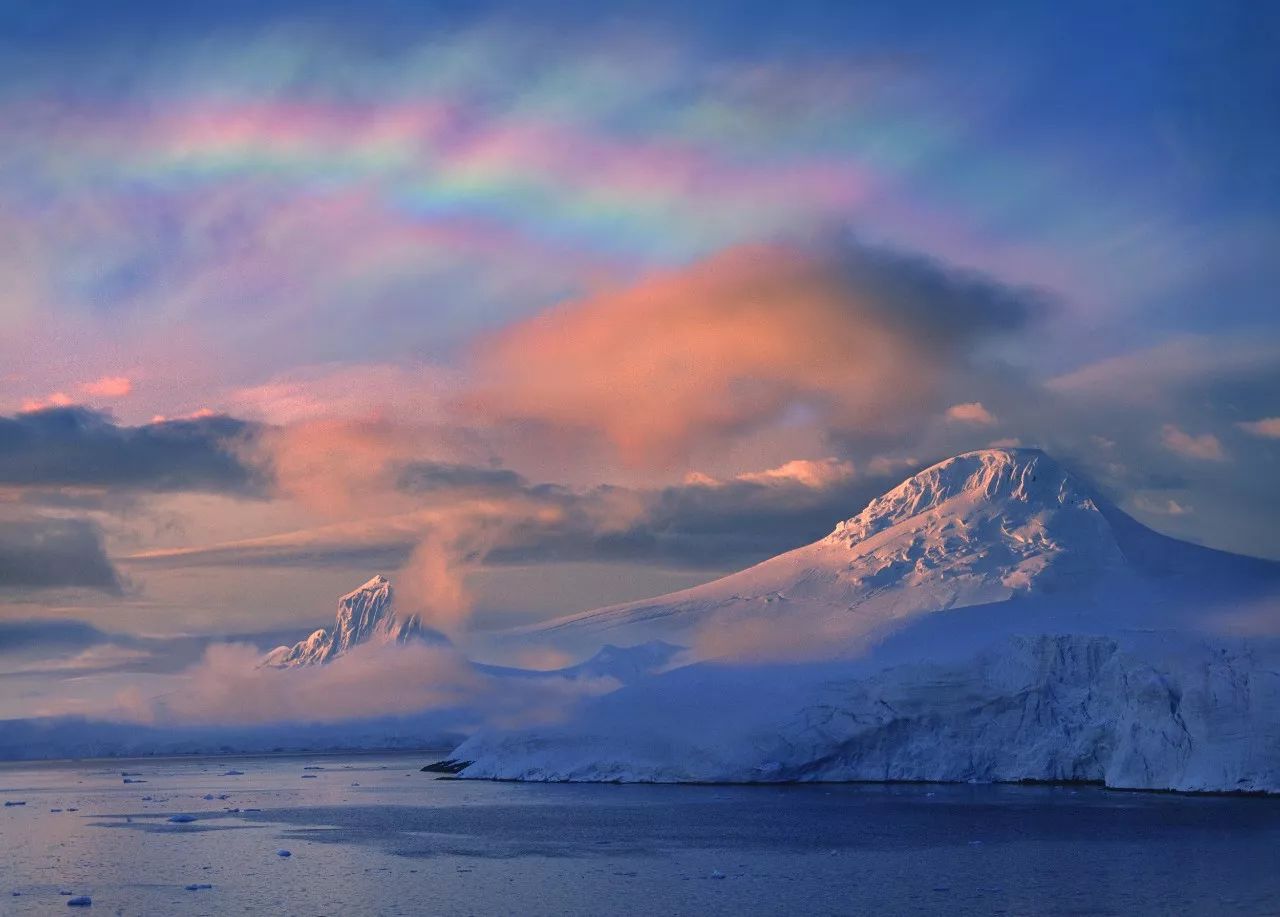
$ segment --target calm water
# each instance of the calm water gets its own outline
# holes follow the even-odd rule
[[[417,770],[431,755],[370,757],[234,758],[0,766],[0,799],[27,803],[0,809],[0,913],[71,913],[61,892],[93,896],[92,913],[131,914],[690,914],[991,914],[1280,913],[1280,800],[1115,793],[1092,789],[928,786],[704,787],[545,786],[441,781]],[[195,822],[169,823],[173,814],[195,814]]]

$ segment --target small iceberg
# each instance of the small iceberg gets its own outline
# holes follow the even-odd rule
[[[92,900],[90,896],[77,896],[69,898],[66,903],[68,907],[87,907],[92,905]]]

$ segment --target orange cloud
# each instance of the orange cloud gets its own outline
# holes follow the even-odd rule
[[[20,411],[24,413],[37,411],[52,407],[65,407],[74,403],[72,398],[63,392],[55,392],[45,397],[38,399],[34,398],[23,400]]]
[[[101,398],[122,398],[128,396],[133,391],[133,384],[131,379],[125,376],[104,376],[94,381],[80,384],[81,391],[90,396]]]
[[[1242,422],[1237,425],[1245,431],[1255,436],[1273,439],[1280,439],[1280,417],[1269,417],[1250,422]]]
[[[953,405],[947,409],[945,416],[950,420],[979,425],[994,425],[997,421],[995,416],[980,402],[967,402]]]
[[[795,484],[816,489],[831,487],[853,479],[856,473],[853,462],[829,457],[816,460],[799,459],[787,462],[777,467],[757,472],[746,472],[735,475],[731,480],[765,486]],[[685,484],[713,487],[721,487],[730,482],[696,471],[687,474],[684,479]]]
[[[834,426],[876,432],[899,431],[935,402],[962,346],[985,334],[1020,322],[1026,305],[1001,289],[970,277],[956,277],[932,262],[854,248],[803,251],[772,244],[733,248],[683,270],[653,276],[632,287],[570,302],[490,337],[475,354],[480,381],[466,405],[490,421],[599,436],[633,466],[669,466],[702,446],[781,421],[798,409],[817,413]]]

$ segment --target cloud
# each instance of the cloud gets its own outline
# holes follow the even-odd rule
[[[949,420],[965,423],[988,426],[997,423],[995,416],[980,402],[967,402],[953,405],[946,410],[945,415]]]
[[[63,391],[56,391],[42,398],[25,399],[22,403],[21,412],[35,412],[53,408],[70,406],[74,403],[74,399]]]
[[[747,472],[736,475],[733,480],[750,484],[773,485],[782,486],[795,483],[805,487],[819,489],[843,484],[852,480],[856,474],[853,462],[829,457],[821,460],[792,460],[778,467],[759,472]],[[704,476],[702,480],[694,479],[693,483],[723,483]]]
[[[1048,380],[1047,387],[1054,392],[1081,398],[1142,407],[1180,402],[1190,392],[1206,394],[1225,389],[1234,392],[1242,390],[1256,397],[1280,379],[1280,346],[1264,337],[1231,335],[1187,335],[1174,338],[1118,356],[1094,362]]]
[[[1161,432],[1161,441],[1165,448],[1179,455],[1196,460],[1220,462],[1226,460],[1227,456],[1218,438],[1212,434],[1193,435],[1172,424],[1165,424]]]
[[[1194,511],[1191,507],[1172,498],[1162,498],[1139,494],[1133,499],[1133,505],[1138,509],[1159,515],[1176,516],[1184,516]]]
[[[419,645],[400,647],[363,646],[325,666],[284,670],[260,666],[262,653],[248,644],[211,644],[201,662],[182,674],[176,686],[157,698],[125,697],[119,700],[127,717],[144,722],[173,723],[223,723],[320,722],[399,714],[463,705],[475,695],[480,679],[457,652],[448,648]]]
[[[16,653],[31,650],[48,650],[52,651],[83,650],[109,641],[110,637],[107,633],[85,622],[71,619],[23,619],[19,620],[0,621],[0,654]]]
[[[42,712],[88,716],[94,719],[160,725],[246,725],[277,723],[334,723],[446,710],[458,711],[472,720],[510,725],[552,721],[566,714],[575,701],[618,687],[611,679],[509,678],[481,672],[453,647],[420,643],[359,646],[325,665],[282,669],[261,666],[262,652],[255,646],[236,643],[209,644],[200,661],[181,672],[150,681],[148,690],[138,686],[88,701],[61,700]]]
[[[1246,432],[1259,437],[1271,439],[1280,439],[1280,417],[1270,417],[1248,422],[1241,422],[1236,425]]]
[[[345,563],[394,568],[410,563],[410,577],[423,576],[423,593],[432,594],[456,625],[466,572],[479,566],[582,561],[625,562],[712,569],[752,562],[823,536],[840,520],[853,515],[870,499],[905,476],[904,466],[897,461],[877,474],[858,476],[851,462],[830,458],[792,461],[775,468],[721,479],[699,474],[682,484],[649,489],[606,486],[581,489],[529,481],[509,469],[430,462],[398,465],[399,513],[337,522],[279,535],[186,549],[144,552],[127,558],[128,563],[147,566],[224,565],[312,566]]]
[[[662,466],[676,463],[699,449],[783,421],[796,410],[808,411],[833,426],[867,432],[901,432],[954,386],[943,384],[970,369],[976,349],[988,339],[1024,325],[1042,305],[1035,293],[1003,287],[981,276],[959,272],[922,257],[840,242],[803,249],[770,244],[733,248],[679,271],[655,274],[633,286],[570,302],[490,336],[477,349],[474,368],[479,379],[464,406],[486,421],[605,441],[633,466]]]
[[[254,425],[226,416],[212,416],[131,426],[119,425],[110,416],[81,407],[58,407],[0,418],[0,484],[18,487],[104,487],[127,491],[197,491],[246,494],[260,493],[266,484],[261,472],[243,463],[236,455],[237,446],[255,435]]]
[[[116,399],[128,396],[133,391],[133,384],[131,379],[125,376],[104,376],[94,381],[80,384],[81,391],[90,396],[101,398]]]
[[[121,581],[104,550],[101,529],[91,520],[42,517],[0,519],[0,587],[21,589],[88,588],[110,593],[120,593]]]

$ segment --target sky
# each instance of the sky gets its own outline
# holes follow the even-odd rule
[[[440,628],[455,633],[509,626],[692,585],[818,538],[909,473],[957,452],[1003,443],[1042,446],[1156,530],[1227,550],[1280,559],[1280,222],[1280,11],[1254,2],[1072,3],[454,3],[406,2],[44,3],[0,3],[0,607],[0,650],[59,659],[58,672],[131,673],[161,640],[183,661],[228,635],[270,645],[328,622],[336,597],[381,570]],[[50,667],[9,682],[38,693]]]

